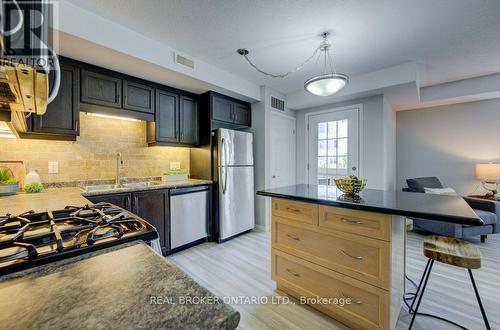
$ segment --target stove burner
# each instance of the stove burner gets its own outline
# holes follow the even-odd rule
[[[114,205],[107,203],[88,204],[84,207],[68,206],[61,210],[37,213],[29,211],[17,216],[9,214],[0,217],[0,272],[5,265],[20,262],[25,262],[55,255],[76,251],[99,244],[108,244],[126,237],[133,237],[143,233],[150,233],[155,230],[146,222],[134,215]]]

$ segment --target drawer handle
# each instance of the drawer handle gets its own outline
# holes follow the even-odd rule
[[[345,223],[356,225],[359,224],[363,224],[363,221],[357,220],[348,219],[344,218],[341,218],[341,221]]]
[[[360,300],[355,299],[351,297],[344,295],[342,291],[341,290],[341,294],[344,299],[348,299],[352,302],[350,303],[357,304],[362,304],[362,301]]]
[[[286,269],[286,271],[295,277],[301,277],[300,274],[297,273],[289,269]]]
[[[295,208],[291,208],[289,207],[286,209],[294,213],[300,213],[300,210]]]
[[[340,252],[344,255],[353,259],[361,261],[362,259],[363,261],[363,257],[361,256],[353,256],[343,250],[340,250]]]
[[[293,236],[289,234],[287,234],[287,237],[291,239],[296,241],[300,241],[300,238],[295,236]]]

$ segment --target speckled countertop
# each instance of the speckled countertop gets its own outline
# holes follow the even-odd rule
[[[42,212],[48,210],[52,210],[61,209],[68,205],[81,206],[90,202],[83,196],[92,196],[115,193],[124,192],[140,191],[158,189],[174,188],[194,186],[198,185],[211,184],[213,181],[190,179],[189,180],[179,181],[161,184],[147,187],[121,188],[109,190],[103,190],[92,192],[86,192],[80,188],[76,187],[54,188],[45,189],[40,193],[34,194],[20,193],[10,196],[0,196],[0,215],[7,214],[19,214],[31,210],[38,212]]]
[[[170,189],[177,188],[194,186],[210,184],[213,182],[208,180],[189,179],[188,180],[184,180],[168,182],[159,182],[149,186],[141,187],[125,187],[117,188],[106,190],[102,190],[87,192],[82,192],[82,196],[91,196],[104,195],[114,193],[120,193],[127,192],[140,191],[160,189]]]
[[[27,329],[32,328],[43,329],[64,328],[103,329],[155,329],[159,328],[174,329],[180,328],[199,329],[235,329],[241,316],[230,306],[218,301],[215,296],[195,282],[186,274],[141,242],[133,242],[96,252],[34,268],[21,272],[0,277],[0,323],[4,329]],[[203,299],[212,303],[189,304],[183,303],[183,298],[190,296],[193,301]]]

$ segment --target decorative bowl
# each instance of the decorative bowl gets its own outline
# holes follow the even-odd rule
[[[364,179],[346,177],[342,178],[334,179],[336,185],[338,189],[342,191],[344,194],[351,195],[356,195],[364,189],[368,180]]]

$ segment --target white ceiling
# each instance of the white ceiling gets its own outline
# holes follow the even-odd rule
[[[277,73],[288,71],[309,56],[320,41],[319,34],[325,30],[333,31],[333,49],[337,70],[352,76],[364,74],[410,61],[418,62],[421,85],[427,85],[491,73],[500,72],[500,0],[268,0],[69,0],[74,4],[90,10],[97,14],[223,69],[259,84],[264,84],[283,93],[289,93],[302,89],[303,82],[319,69],[312,62],[301,71],[284,79],[267,78],[256,72],[236,53],[236,49],[243,47],[249,49],[251,58],[265,70]]]

